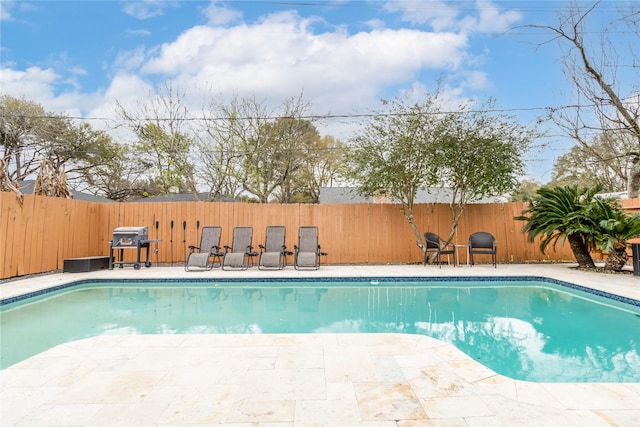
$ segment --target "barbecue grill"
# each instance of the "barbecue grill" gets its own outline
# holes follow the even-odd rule
[[[141,268],[140,252],[142,248],[146,249],[146,259],[144,263],[145,267],[150,267],[149,256],[149,248],[151,242],[157,242],[160,240],[149,240],[148,231],[148,227],[143,226],[139,227],[119,227],[114,229],[113,233],[113,237],[110,243],[110,262],[109,269],[113,269],[114,265],[119,265],[121,269],[125,264],[132,264],[135,270]],[[137,249],[137,257],[135,262],[124,262],[123,257],[124,253],[124,249]],[[114,248],[119,255],[119,261],[116,261],[114,255]]]

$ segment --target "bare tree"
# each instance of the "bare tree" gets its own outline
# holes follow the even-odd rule
[[[556,40],[565,53],[561,59],[567,77],[571,82],[578,98],[576,107],[551,110],[550,117],[564,132],[582,146],[588,149],[594,135],[605,132],[619,133],[621,138],[631,138],[634,142],[632,151],[616,154],[630,158],[626,177],[628,197],[638,197],[640,193],[640,88],[631,86],[640,82],[640,30],[640,3],[631,1],[614,3],[598,1],[585,9],[576,2],[572,2],[566,13],[562,14],[558,26],[532,25],[527,27],[542,29],[555,35],[548,43]],[[595,32],[590,19],[613,4],[618,8],[619,18]],[[593,152],[606,164],[612,153]]]
[[[193,164],[190,158],[190,150],[193,141],[192,134],[192,129],[188,127],[190,116],[185,100],[185,93],[177,91],[170,82],[163,87],[158,87],[155,93],[150,95],[146,102],[140,102],[136,111],[128,110],[118,103],[118,112],[138,139],[133,146],[141,162],[149,166],[149,171],[157,182],[162,193],[168,192],[171,187],[177,187],[181,190],[188,190],[197,195]]]

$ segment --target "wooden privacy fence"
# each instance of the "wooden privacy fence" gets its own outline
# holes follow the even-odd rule
[[[21,206],[13,193],[0,193],[0,279],[62,269],[64,259],[91,256],[105,256],[109,254],[109,244],[114,228],[124,226],[148,226],[150,239],[160,239],[159,244],[151,243],[150,262],[179,266],[185,261],[189,245],[197,245],[201,228],[207,225],[222,226],[222,244],[230,245],[234,226],[252,226],[254,247],[264,242],[266,225],[286,225],[286,246],[292,248],[297,242],[298,226],[318,225],[320,244],[329,255],[322,261],[331,264],[361,264],[408,263],[421,261],[422,255],[412,231],[397,204],[345,204],[327,205],[289,204],[257,204],[212,202],[100,203],[26,195]],[[476,231],[488,231],[495,235],[498,242],[498,262],[566,261],[574,259],[568,245],[541,254],[537,244],[528,243],[521,231],[523,223],[513,219],[527,207],[527,203],[472,204],[466,207],[453,242],[466,245],[469,234]],[[421,204],[415,206],[416,223],[421,231],[433,231],[444,237],[449,233],[450,213],[448,204]],[[624,207],[640,212],[640,199],[623,200]],[[136,251],[125,250],[126,260],[132,260]],[[461,262],[467,261],[463,251]]]

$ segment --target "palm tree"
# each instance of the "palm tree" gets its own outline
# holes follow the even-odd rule
[[[598,227],[593,230],[593,234],[597,245],[601,250],[608,252],[608,256],[605,261],[605,270],[609,270],[618,271],[622,269],[628,260],[627,248],[629,239],[640,236],[640,215],[628,215],[615,200],[609,199],[595,198],[590,205],[586,208],[588,216],[598,221]]]
[[[540,236],[540,248],[543,254],[550,244],[553,248],[559,242],[563,243],[567,239],[579,267],[584,268],[596,268],[590,253],[590,249],[594,248],[593,230],[596,225],[591,218],[586,215],[585,206],[592,201],[599,188],[578,190],[577,186],[566,186],[549,188],[543,187],[537,190],[534,198],[530,203],[529,208],[523,211],[521,215],[514,219],[527,221],[522,230],[523,233],[528,233],[528,241],[532,242]]]

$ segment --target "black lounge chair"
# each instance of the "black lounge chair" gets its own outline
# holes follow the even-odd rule
[[[440,269],[442,264],[440,258],[441,255],[447,255],[447,261],[450,265],[450,260],[449,255],[453,255],[454,263],[455,267],[455,246],[451,243],[443,246],[443,241],[437,234],[429,232],[424,232],[425,242],[425,248],[423,261],[423,265],[427,264],[430,254],[435,254],[435,262],[439,263]]]
[[[252,235],[253,231],[252,227],[235,227],[233,233],[232,246],[224,246],[225,250],[222,262],[222,269],[229,268],[246,269],[253,264],[253,259],[258,253],[253,252],[252,243]]]
[[[291,253],[286,251],[285,240],[285,226],[266,226],[265,245],[259,244],[260,251],[258,263],[258,269],[283,269],[286,264],[286,256]]]
[[[214,267],[217,261],[219,266],[223,254],[220,250],[221,227],[217,226],[203,226],[201,234],[200,246],[189,246],[190,251],[185,264],[185,270],[190,271],[195,268],[210,270]]]
[[[321,252],[321,248],[318,242],[318,226],[301,226],[299,229],[299,233],[298,244],[294,246],[294,269],[320,269],[320,257],[328,254],[325,252]]]
[[[485,232],[475,232],[469,237],[468,248],[469,259],[472,266],[474,265],[474,255],[491,255],[494,268],[497,268],[496,260],[497,244],[495,238],[491,233]]]

